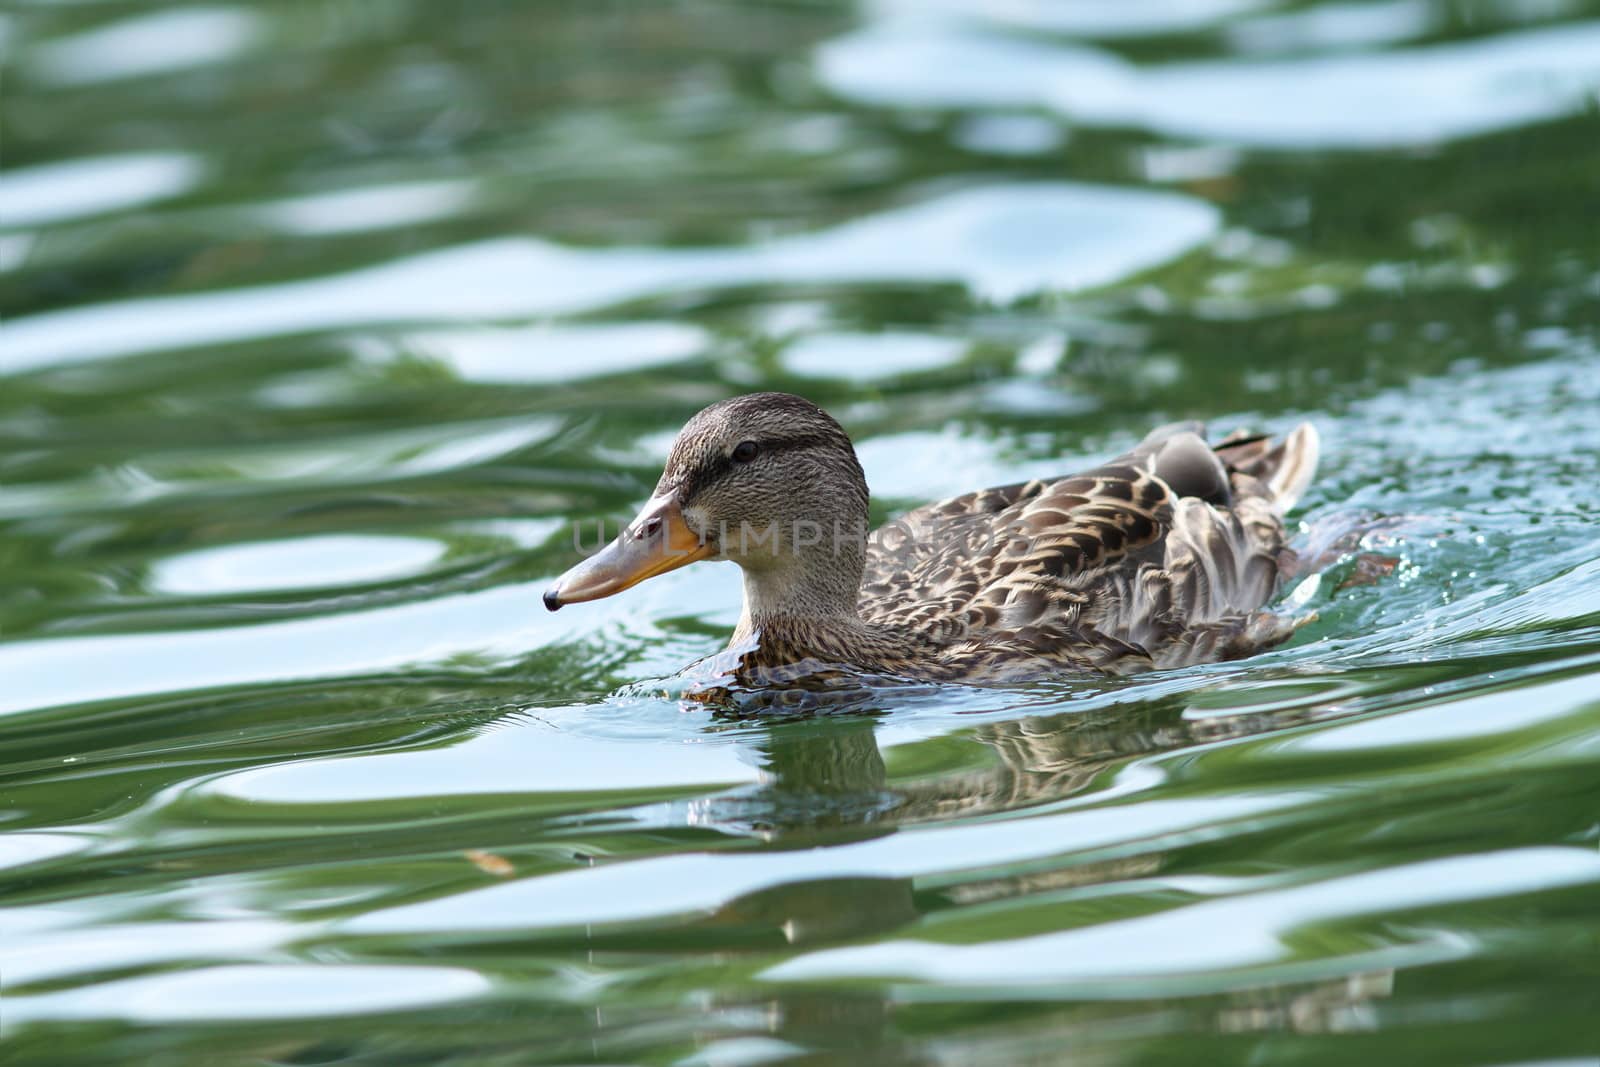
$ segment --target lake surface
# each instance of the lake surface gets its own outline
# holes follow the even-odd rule
[[[165,4],[12,0],[0,15],[6,74],[0,228],[0,1033],[9,1064],[168,1064],[1594,1064],[1600,1040],[1600,4],[1578,0],[863,2]],[[606,601],[546,614],[539,593],[574,558],[573,523],[626,515],[647,495],[677,426],[710,400],[763,387],[805,392],[856,436],[879,518],[943,494],[1092,463],[1176,417],[1279,431],[1308,418],[1324,435],[1324,468],[1298,514],[1297,544],[1319,569],[1284,588],[1282,610],[1316,614],[1290,645],[1248,661],[1122,679],[894,694],[853,715],[755,717],[680,706],[661,679],[721,646],[739,611],[737,569],[699,564]]]

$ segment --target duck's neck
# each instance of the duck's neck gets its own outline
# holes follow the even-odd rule
[[[900,674],[929,672],[930,663],[917,664],[932,655],[937,643],[927,636],[901,627],[864,620],[857,609],[864,566],[864,544],[841,549],[837,558],[829,545],[826,559],[799,557],[797,568],[745,568],[744,609],[728,649],[740,657],[741,669],[763,679],[762,670],[810,661],[820,664],[845,664],[858,668]]]
[[[864,567],[864,545],[855,538],[841,538],[837,543],[829,541],[765,561],[759,566],[744,565],[744,606],[732,643],[740,644],[764,631],[790,628],[797,622],[810,625],[852,628],[861,625],[857,606]]]

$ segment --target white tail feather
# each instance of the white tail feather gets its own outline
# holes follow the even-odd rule
[[[1282,460],[1267,481],[1272,509],[1281,517],[1294,508],[1314,477],[1320,454],[1320,437],[1312,423],[1302,423],[1287,435],[1284,441]]]

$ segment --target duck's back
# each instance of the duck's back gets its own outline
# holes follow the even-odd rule
[[[1181,424],[1156,430],[1131,452],[1096,470],[1055,480],[1038,480],[966,494],[917,509],[874,533],[862,589],[861,613],[868,621],[910,628],[941,641],[943,661],[953,676],[1019,676],[1061,666],[1123,671],[1237,657],[1277,643],[1293,631],[1290,622],[1259,612],[1276,590],[1285,553],[1284,518],[1314,474],[1319,444],[1313,427],[1303,424],[1280,441],[1235,436],[1213,449],[1204,442],[1199,424]]]

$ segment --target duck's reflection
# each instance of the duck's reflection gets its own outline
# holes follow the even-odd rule
[[[1182,697],[986,722],[938,740],[952,752],[964,745],[982,750],[941,760],[925,774],[908,765],[921,758],[918,745],[910,746],[904,770],[891,770],[901,752],[892,750],[888,763],[877,739],[878,717],[859,713],[767,725],[754,747],[764,775],[758,786],[709,801],[701,821],[787,844],[821,844],[890,833],[900,826],[987,815],[1061,801],[1092,789],[1118,767],[1139,758],[1284,727],[1309,717],[1310,712],[1293,708],[1265,713],[1187,718]]]
[[[763,774],[760,784],[706,801],[696,821],[759,837],[777,849],[832,847],[889,835],[915,824],[939,824],[1054,803],[1094,790],[1129,760],[1285,725],[1284,713],[1187,719],[1181,698],[983,723],[964,733],[938,739],[942,747],[974,746],[981,751],[952,755],[939,766],[919,774],[917,745],[909,746],[914,758],[903,762],[892,749],[887,760],[877,738],[880,719],[862,714],[770,723],[755,743]],[[713,918],[714,925],[742,928],[760,939],[807,945],[886,935],[915,922],[927,911],[1043,892],[1148,877],[1162,870],[1165,852],[1148,848],[1132,856],[1064,862],[1051,867],[973,876],[919,891],[910,878],[841,876],[789,882],[730,900]]]
[[[717,918],[779,929],[788,945],[812,946],[867,937],[901,927],[922,915],[914,900],[913,881],[908,878],[844,877],[782,884],[737,898],[718,911]]]
[[[1162,1034],[1182,1035],[1189,1050],[1178,1062],[1199,1062],[1236,1061],[1223,1050],[1239,1052],[1255,1042],[1279,1051],[1329,1035],[1371,1033],[1380,1029],[1380,1004],[1395,997],[1395,971],[1385,968],[1303,983],[1272,984],[1205,995],[1125,1001],[1038,993],[985,1002],[979,1007],[933,991],[921,996],[909,990],[874,992],[787,988],[760,1002],[758,1016],[749,1002],[731,997],[713,1007],[713,1016],[761,1018],[762,1035],[823,1054],[871,1052],[873,1063],[918,1064],[987,1063],[1044,1064],[1122,1062],[1122,1056],[1107,1054],[1133,1036],[1158,1040]],[[1258,1058],[1240,1054],[1238,1062]]]

